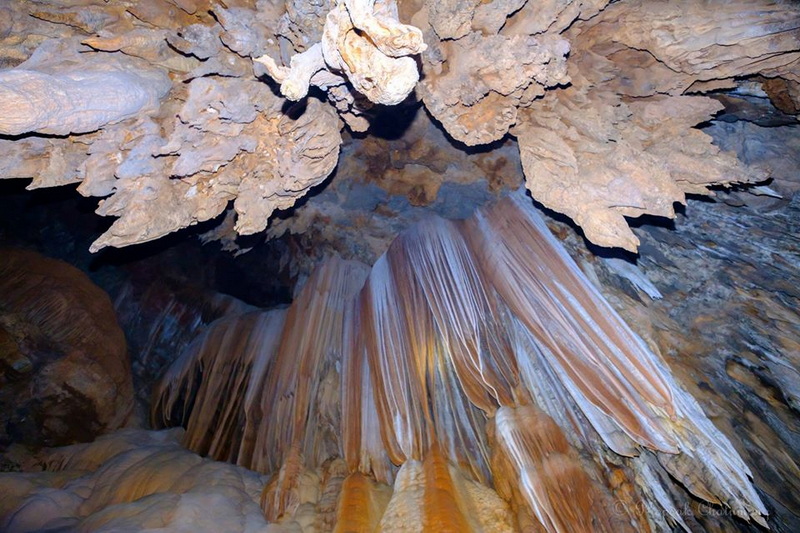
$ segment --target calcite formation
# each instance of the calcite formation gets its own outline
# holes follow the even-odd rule
[[[372,389],[354,385],[373,378],[355,375],[348,364],[328,366],[335,355],[314,359],[297,335],[284,345],[323,365],[318,373],[271,367],[277,352],[264,356],[276,339],[265,339],[260,332],[284,336],[288,310],[257,311],[231,299],[196,292],[197,281],[263,303],[263,290],[290,271],[299,276],[295,317],[338,352],[320,311],[331,306],[333,323],[338,323],[339,295],[325,292],[343,277],[313,275],[306,293],[306,271],[334,249],[372,265],[394,234],[432,210],[450,218],[464,219],[492,193],[491,183],[471,182],[458,162],[459,150],[442,142],[445,135],[417,116],[403,137],[370,137],[345,145],[337,177],[324,191],[271,229],[290,228],[304,233],[282,238],[237,260],[236,274],[221,266],[235,259],[207,248],[185,241],[137,263],[133,287],[117,288],[119,270],[103,267],[95,278],[111,288],[119,319],[128,336],[138,398],[146,398],[155,372],[200,331],[205,331],[182,364],[197,370],[170,374],[181,381],[170,422],[189,425],[196,441],[221,458],[243,450],[255,449],[256,436],[237,432],[276,420],[252,406],[242,418],[236,391],[246,390],[245,399],[262,396],[264,381],[288,377],[291,387],[274,387],[281,413],[298,412],[305,403],[292,398],[291,388],[316,389],[319,402],[308,402],[313,418],[299,452],[283,444],[280,467],[258,478],[243,504],[227,466],[204,467],[200,487],[190,469],[178,488],[170,465],[198,459],[185,451],[155,465],[145,459],[118,478],[116,458],[98,454],[97,462],[61,472],[56,462],[39,465],[46,472],[0,475],[0,529],[27,530],[179,529],[240,531],[252,527],[265,531],[461,530],[625,529],[625,522],[640,531],[756,531],[764,528],[740,519],[731,508],[693,496],[671,472],[687,472],[695,492],[710,472],[702,467],[681,465],[682,456],[637,446],[638,458],[623,456],[607,446],[578,406],[560,407],[550,390],[564,379],[559,374],[539,372],[523,389],[537,396],[530,404],[498,407],[492,419],[473,409],[478,430],[457,442],[476,443],[454,463],[459,448],[430,447],[423,459],[406,459],[400,468],[388,459],[391,483],[379,481],[374,473],[353,472],[334,443],[345,442],[338,428],[374,414],[367,435],[381,432]],[[598,256],[565,220],[545,219],[581,270],[668,368],[667,379],[690,394],[748,467],[771,531],[800,531],[800,447],[798,443],[800,300],[797,257],[799,128],[769,105],[761,80],[753,79],[716,98],[726,106],[726,114],[703,129],[721,149],[736,151],[743,164],[772,164],[774,181],[767,187],[720,192],[716,201],[689,200],[672,227],[651,222],[632,229],[642,248],[637,263],[628,255]],[[91,213],[70,217],[77,201],[65,190],[38,193],[32,202],[16,182],[0,200],[0,237],[87,262],[93,259],[80,251],[95,237],[72,229],[95,226]],[[503,183],[504,175],[521,181],[516,142],[506,140],[501,150],[475,151],[464,162]],[[390,303],[386,332],[400,329],[409,285],[395,281],[385,300]],[[386,258],[390,280],[410,270],[413,281],[431,262],[417,261],[403,270],[407,234]],[[28,367],[12,330],[0,335],[0,350],[9,356],[5,367],[17,377]],[[73,510],[106,477],[118,485],[124,501],[97,500],[83,512]],[[449,389],[437,381],[425,388],[429,398],[464,398],[458,374]],[[347,449],[364,450],[371,441],[378,445],[367,457],[381,457],[384,438],[362,439],[362,433],[348,432]],[[12,470],[23,449],[0,443],[0,470]],[[216,387],[229,402],[183,402],[191,387],[208,398]],[[360,392],[361,411],[341,409],[344,391]],[[489,450],[489,470],[482,482],[471,473]],[[428,295],[408,316],[429,321]],[[139,438],[128,445],[142,458],[153,443]],[[458,414],[444,432],[464,427],[458,408],[437,410]],[[431,275],[437,294],[455,276]],[[486,218],[506,225],[508,206],[500,214],[485,209]],[[416,232],[439,234],[441,221],[429,221]],[[479,313],[505,325],[511,313]],[[491,349],[484,361],[506,361],[502,351]],[[181,283],[172,281],[175,264],[187,272]],[[203,434],[197,424],[209,421],[220,429]],[[346,263],[360,280],[366,267]],[[94,258],[95,265],[131,251]],[[388,116],[404,121],[406,106]],[[175,494],[191,483],[194,487],[185,498]],[[283,423],[276,433],[295,435]],[[207,322],[224,314],[224,318],[207,329]],[[539,265],[521,252],[525,265]],[[538,358],[525,368],[540,369]],[[392,349],[389,355],[418,350]],[[585,435],[590,445],[575,445]]]
[[[518,108],[523,104],[528,105],[535,99],[544,95],[545,89],[569,82],[566,65],[566,57],[569,52],[569,43],[559,37],[519,35],[510,36],[496,35],[488,37],[477,31],[457,41],[441,43],[439,54],[430,57],[429,74],[421,85],[422,98],[428,110],[455,139],[471,146],[491,143],[504,137],[517,121]]]
[[[225,512],[210,530],[595,531],[694,529],[711,519],[687,511],[687,501],[729,514],[717,524],[764,524],[770,512],[785,518],[800,508],[796,497],[769,489],[773,478],[797,489],[793,420],[798,406],[796,287],[761,279],[752,264],[734,259],[750,237],[744,229],[713,254],[735,263],[744,283],[767,287],[780,297],[754,301],[734,292],[721,296],[745,316],[766,316],[777,325],[742,330],[736,351],[711,358],[713,339],[689,304],[661,310],[648,342],[633,333],[547,231],[522,193],[467,216],[486,196],[517,185],[509,168],[520,165],[533,200],[572,219],[594,244],[653,254],[692,264],[690,250],[716,247],[660,233],[677,250],[663,250],[629,227],[628,219],[645,215],[672,218],[687,195],[796,174],[792,156],[764,169],[755,154],[785,146],[739,123],[726,143],[715,144],[707,124],[738,93],[757,94],[791,116],[800,111],[800,10],[796,3],[771,1],[519,0],[226,0],[148,0],[128,2],[42,0],[7,3],[0,14],[0,178],[32,178],[31,188],[76,184],[80,194],[101,198],[97,213],[117,219],[90,249],[145,243],[196,224],[223,220],[203,236],[237,251],[236,237],[266,231],[269,237],[312,228],[331,242],[358,239],[356,256],[371,260],[384,251],[400,223],[363,238],[372,221],[397,212],[374,198],[399,193],[412,206],[434,205],[454,187],[479,193],[450,209],[462,221],[426,220],[400,236],[372,266],[336,258],[312,275],[291,306],[263,312],[227,300],[209,314],[222,317],[203,330],[156,385],[151,421],[157,426],[184,425],[186,433],[120,434],[91,446],[51,452],[43,474],[0,479],[13,488],[13,504],[3,501],[1,528],[12,530],[185,528],[197,509],[217,503]],[[4,402],[12,396],[17,410],[4,415],[4,431],[55,444],[87,439],[126,423],[133,401],[124,341],[104,295],[39,257],[3,255],[1,333]],[[360,215],[309,209],[289,220],[283,215],[334,172],[360,180],[325,192],[347,197]],[[632,265],[613,259],[604,263],[637,298],[656,298],[662,290]],[[201,329],[199,314],[166,297],[161,319],[176,315],[191,323],[172,347]],[[775,201],[798,191],[795,177],[752,190]],[[760,251],[759,261],[782,274],[797,257]],[[665,332],[683,328],[704,334],[686,347]],[[718,404],[744,415],[734,423],[716,416]],[[163,351],[169,333],[156,328],[147,337]],[[259,472],[212,462],[180,449],[177,441],[197,453]],[[778,441],[795,455],[759,452]],[[696,368],[684,362],[686,354],[705,354]],[[685,292],[687,302],[703,291],[700,282]],[[404,117],[407,122],[387,125],[384,117]],[[669,351],[684,346],[683,359]]]
[[[26,251],[2,249],[0,253],[0,414],[0,439],[6,446],[10,441],[33,445],[57,445],[89,441],[98,435],[125,425],[131,416],[133,405],[133,394],[130,365],[124,335],[117,323],[109,297],[80,271],[68,264]]]
[[[356,90],[367,97],[373,103],[391,105],[397,104],[404,100],[414,88],[419,78],[416,62],[409,56],[421,53],[426,48],[420,29],[397,22],[397,6],[393,0],[336,0],[326,17],[321,42],[292,57],[289,67],[279,67],[268,54],[254,60],[264,64],[272,77],[281,84],[281,93],[291,100],[298,100],[307,95],[310,84],[326,89],[349,81]]]
[[[0,488],[4,495],[0,508],[0,529],[10,533],[19,533],[57,529],[73,531],[104,531],[187,530],[204,532],[235,531],[259,533],[267,531],[268,526],[258,506],[258,494],[264,483],[262,476],[238,467],[201,458],[180,446],[181,429],[158,432],[124,430],[91,443],[44,451],[32,460],[44,465],[47,470],[37,473],[16,473],[0,475]],[[198,511],[214,507],[214,514],[198,520]],[[13,505],[18,502],[25,502],[17,508]]]
[[[781,109],[797,114],[800,54],[800,9],[794,4],[767,0],[705,3],[587,0],[535,2],[523,0],[480,1],[362,0],[308,1],[236,0],[222,5],[184,0],[150,0],[129,4],[84,0],[76,4],[50,1],[5,5],[0,30],[0,64],[9,68],[0,72],[1,178],[30,177],[34,188],[81,182],[80,193],[103,198],[97,213],[120,218],[91,249],[145,242],[227,213],[236,220],[214,235],[227,241],[267,228],[274,212],[286,210],[334,171],[343,123],[353,132],[369,131],[382,106],[402,103],[430,113],[458,147],[489,146],[513,137],[518,142],[528,188],[537,201],[572,218],[594,244],[636,250],[638,244],[625,218],[649,214],[673,218],[673,204],[683,202],[686,194],[708,194],[709,187],[764,182],[769,173],[740,166],[732,156],[719,151],[697,127],[720,110],[704,95],[738,86],[746,76],[758,81]]]
[[[600,245],[636,251],[639,243],[624,218],[650,214],[674,219],[674,204],[685,204],[685,194],[705,194],[710,186],[732,182],[762,182],[768,177],[764,170],[746,167],[733,154],[722,152],[704,132],[690,129],[690,125],[710,119],[723,106],[715,100],[700,96],[673,96],[658,95],[626,102],[612,93],[582,92],[574,87],[545,98],[524,115],[524,120],[513,127],[518,139],[523,168],[527,176],[526,185],[534,197],[546,206],[568,215],[581,226],[588,240]]]
[[[302,524],[328,490],[340,493],[338,506],[383,529],[418,530],[460,530],[468,522],[477,530],[514,530],[530,524],[548,531],[645,529],[668,517],[682,524],[681,510],[669,496],[671,475],[696,497],[724,507],[741,519],[764,523],[766,509],[751,482],[752,474],[728,439],[708,419],[695,400],[674,378],[664,362],[627,326],[591,284],[523,198],[508,198],[460,223],[431,219],[402,234],[371,270],[361,263],[336,259],[317,270],[291,307],[221,319],[200,336],[169,369],[156,389],[152,416],[155,425],[185,424],[185,445],[196,451],[272,475],[260,499],[269,522]],[[320,499],[309,499],[308,486],[321,487]],[[611,485],[626,486],[626,496],[610,492]]]
[[[158,109],[159,101],[169,90],[171,85],[165,72],[153,69],[147,64],[125,56],[105,60],[96,57],[73,67],[62,55],[57,43],[51,42],[52,46],[41,45],[32,57],[17,67],[0,73],[0,93],[1,109],[0,134],[14,136],[31,132],[54,135],[63,135],[87,133],[141,114],[152,113]]]

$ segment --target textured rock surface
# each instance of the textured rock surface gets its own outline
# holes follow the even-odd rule
[[[418,28],[400,23],[397,19],[397,7],[394,0],[337,0],[330,3],[332,10],[326,15],[320,42],[292,57],[288,67],[279,66],[271,56],[265,55],[254,59],[265,66],[271,77],[281,84],[281,94],[292,100],[298,100],[306,96],[312,84],[325,90],[349,81],[353,88],[376,104],[395,105],[404,100],[414,88],[420,76],[414,59],[406,56],[420,54],[426,47],[422,40],[422,33]]]
[[[734,182],[758,182],[768,178],[765,172],[745,167],[733,154],[721,152],[712,142],[711,137],[698,130],[689,129],[691,125],[706,121],[723,108],[719,102],[702,96],[655,96],[626,103],[613,93],[582,92],[574,87],[547,97],[536,104],[514,130],[518,138],[527,187],[534,197],[546,206],[570,216],[584,231],[587,239],[602,246],[618,246],[635,252],[639,244],[623,216],[635,217],[648,214],[674,218],[674,203],[684,203],[686,193],[705,194],[708,186]]]
[[[0,94],[2,98],[2,119],[0,123],[0,134],[13,136],[32,132],[41,134],[62,135],[91,132],[132,117],[156,112],[172,85],[165,71],[154,68],[146,61],[126,55],[81,57],[78,53],[79,44],[76,39],[48,40],[37,48],[30,58],[15,68],[0,72]]]
[[[425,80],[420,86],[422,98],[428,110],[454,138],[470,146],[490,143],[501,139],[517,121],[517,109],[523,103],[528,104],[545,93],[545,89],[570,82],[566,69],[566,57],[569,52],[569,43],[564,39],[548,36],[535,37],[524,35],[505,36],[499,35],[485,36],[476,31],[457,41],[441,43],[439,50],[425,57],[431,64],[427,70]]]
[[[15,135],[29,132],[61,135],[86,133],[57,138],[32,135],[4,139],[3,177],[34,177],[34,188],[81,181],[81,194],[103,197],[97,213],[120,218],[91,249],[150,241],[177,230],[217,217],[236,198],[237,230],[244,234],[262,231],[274,209],[286,209],[333,170],[338,157],[340,123],[333,108],[312,98],[290,110],[283,109],[284,100],[272,93],[269,86],[255,79],[252,62],[239,55],[245,50],[264,52],[265,39],[257,40],[241,19],[253,10],[218,8],[219,25],[203,10],[188,9],[157,0],[128,8],[91,1],[85,4],[108,17],[98,17],[90,31],[74,25],[80,9],[50,6],[52,35],[62,39],[43,42],[28,61],[2,73],[5,106],[2,133]],[[9,8],[21,25],[32,6],[17,4]],[[18,41],[9,42],[6,49],[22,46]],[[78,34],[64,39],[62,33]]]
[[[752,196],[753,207],[743,206],[735,194],[727,205],[691,202],[674,228],[646,227],[635,230],[642,243],[643,258],[638,261],[640,271],[658,287],[664,298],[652,301],[626,280],[596,265],[608,295],[623,315],[650,342],[659,346],[673,372],[703,407],[721,431],[725,433],[751,468],[758,488],[770,512],[770,529],[789,532],[800,527],[800,507],[796,498],[798,451],[795,436],[800,428],[797,407],[797,343],[800,338],[796,282],[799,270],[797,238],[798,203],[796,198],[791,202],[776,200],[766,205]],[[690,528],[716,531],[736,527],[724,524],[725,516],[686,500],[678,508],[694,510],[691,516],[680,513]]]
[[[34,459],[45,468],[41,473],[0,473],[0,483],[4,496],[0,509],[0,526],[4,531],[18,533],[54,529],[74,531],[144,531],[148,530],[217,532],[221,531],[264,532],[269,530],[258,505],[258,495],[264,481],[261,476],[238,467],[201,458],[179,446],[180,430],[149,432],[138,430],[123,430],[93,443],[49,450]]]
[[[185,287],[176,287],[176,281],[160,279],[156,281],[136,279],[128,282],[120,289],[114,300],[114,309],[120,323],[128,335],[131,355],[131,365],[138,409],[142,419],[147,419],[153,385],[177,355],[206,325],[223,316],[243,314],[254,308],[231,296]]]
[[[91,250],[148,241],[227,213],[223,226],[211,237],[227,241],[266,229],[276,211],[285,211],[332,173],[338,157],[341,123],[354,132],[370,131],[383,106],[419,101],[460,147],[492,144],[514,136],[518,141],[529,191],[543,204],[572,218],[595,244],[636,250],[637,242],[625,218],[649,214],[671,218],[686,194],[706,194],[709,185],[763,182],[767,174],[740,165],[695,128],[720,110],[702,94],[735,87],[748,76],[786,113],[797,114],[800,11],[794,3],[735,1],[649,3],[640,0],[539,2],[521,0],[424,2],[420,0],[340,0],[324,2],[238,0],[223,6],[185,1],[149,0],[132,5],[83,0],[77,5],[56,2],[16,3],[6,7],[0,32],[0,60],[14,68],[0,72],[4,109],[0,132],[18,136],[2,139],[1,177],[33,177],[32,188],[80,182],[82,194],[103,197],[97,213],[120,218]]]
[[[117,324],[110,298],[80,271],[63,262],[46,258],[32,252],[4,249],[0,253],[0,367],[1,435],[4,448],[11,441],[38,446],[90,441],[99,434],[120,427],[128,421],[133,405],[131,376],[124,335]]]
[[[752,474],[730,442],[710,421],[690,394],[672,377],[664,361],[630,331],[551,236],[523,199],[505,200],[459,224],[431,219],[402,234],[370,271],[362,264],[336,259],[317,270],[289,309],[248,314],[217,321],[173,364],[156,389],[153,423],[186,425],[185,443],[190,449],[273,475],[261,498],[268,521],[303,523],[309,483],[324,494],[327,478],[361,475],[394,487],[380,523],[409,523],[403,530],[425,529],[434,523],[459,530],[459,520],[478,520],[482,514],[460,500],[473,486],[493,497],[496,518],[516,529],[528,521],[552,532],[573,528],[619,531],[630,521],[636,530],[665,527],[666,520],[684,521],[680,507],[688,495],[672,496],[671,475],[695,497],[727,509],[730,516],[762,523],[767,512],[750,481]],[[340,500],[339,506],[366,506],[357,492],[354,501]],[[334,473],[331,461],[343,461],[347,467]],[[618,485],[627,486],[624,498],[609,488]]]
[[[691,200],[672,229],[645,226],[633,230],[642,244],[639,265],[602,260],[589,253],[573,230],[561,224],[552,224],[590,279],[595,279],[612,304],[649,344],[658,346],[677,381],[697,399],[708,417],[728,439],[753,473],[754,483],[768,511],[770,530],[790,532],[798,530],[797,475],[798,452],[792,436],[797,433],[796,392],[797,294],[796,200],[791,200],[797,182],[792,162],[797,127],[762,127],[748,122],[719,122],[704,130],[722,147],[737,150],[745,163],[771,164],[777,180],[769,186],[785,198],[721,192],[716,203]],[[505,418],[530,421],[523,425],[537,430],[519,435],[527,453],[536,452],[527,463],[540,471],[547,463],[553,479],[581,480],[579,465],[592,479],[605,479],[597,491],[613,499],[606,505],[615,517],[630,514],[639,525],[648,523],[647,516],[682,521],[691,530],[728,531],[757,531],[734,517],[732,511],[698,501],[663,474],[652,458],[639,458],[650,466],[633,475],[616,453],[603,454],[599,478],[590,462],[575,463],[569,431],[567,449],[555,430],[540,414],[523,412]],[[285,494],[287,503],[298,493],[296,514],[282,519],[283,526],[325,529],[355,527],[350,519],[355,516],[367,524],[379,524],[394,493],[391,487],[361,476],[350,476],[338,461],[317,468],[283,469],[285,484],[275,485],[270,494]],[[379,222],[378,216],[354,235],[387,236],[404,226],[402,219],[424,211],[370,183],[365,192],[339,174],[332,184],[349,203],[337,204],[328,191],[310,201],[297,214],[311,208],[338,226],[363,207],[369,191],[397,213]],[[423,516],[413,504],[437,494],[425,486],[452,491],[453,497],[437,499],[438,506],[461,501],[458,491],[468,467],[451,468],[448,482],[432,457],[431,464],[408,462],[393,508],[406,526],[419,529]],[[125,296],[130,305],[125,314],[151,308],[142,318],[161,312],[151,331],[157,345],[177,330],[175,320],[195,321],[198,299],[173,298],[168,289],[154,285],[148,294]],[[461,190],[462,204],[447,211],[449,186],[445,183],[432,207],[455,216],[467,206],[469,186]],[[394,139],[385,146],[398,149],[378,176],[405,162],[403,141]],[[494,486],[499,495],[517,502],[525,501],[517,483]],[[342,234],[338,250],[359,257],[361,240]],[[491,509],[499,509],[496,498],[467,483],[470,498],[485,498]],[[314,249],[315,229],[332,225],[321,220],[310,225],[302,238]],[[563,497],[548,497],[565,484],[560,480],[541,493],[542,502],[560,502]],[[530,525],[534,515],[511,506],[516,523]],[[565,510],[551,504],[539,507],[543,517],[557,516]],[[228,337],[228,347],[237,350],[246,337],[238,334]],[[517,479],[514,467],[497,460],[507,479]],[[378,150],[383,144],[374,140],[366,145],[353,144],[352,149]],[[652,302],[643,289],[648,284],[663,296]],[[673,502],[672,516],[653,501]],[[435,484],[427,485],[423,473],[435,473]],[[40,238],[66,234],[49,228]],[[337,494],[349,505],[337,507]],[[487,428],[487,442],[498,442]],[[492,514],[502,526],[504,514]],[[463,518],[477,520],[469,511]],[[194,269],[198,276],[206,275],[202,269]],[[362,199],[349,198],[352,190]],[[549,376],[536,383],[551,383]],[[224,338],[220,329],[213,336]]]
[[[6,76],[29,72],[36,56],[50,61],[41,71],[52,77],[99,70],[124,71],[129,87],[158,87],[139,109],[123,97],[102,121],[65,112],[59,135],[34,131],[0,139],[0,177],[34,177],[30,188],[79,183],[81,193],[105,198],[99,212],[120,218],[94,248],[144,242],[202,221],[205,241],[220,240],[225,250],[247,251],[264,237],[236,238],[263,230],[277,252],[250,262],[253,273],[277,262],[306,287],[290,310],[235,315],[248,310],[178,293],[160,284],[121,291],[118,309],[136,329],[143,384],[195,331],[203,331],[173,374],[165,408],[169,421],[189,426],[185,442],[203,453],[244,464],[257,460],[266,477],[255,495],[269,519],[287,530],[551,530],[760,530],[736,516],[764,517],[773,531],[800,531],[798,421],[797,164],[798,66],[798,7],[791,2],[493,1],[307,2],[231,1],[149,0],[133,3],[52,1],[0,6],[0,63]],[[432,212],[462,220],[498,193],[523,182],[535,200],[577,222],[587,239],[604,246],[639,249],[640,257],[589,248],[565,225],[552,223],[589,277],[663,361],[633,380],[629,363],[597,380],[579,378],[589,366],[569,350],[516,359],[501,355],[531,345],[529,301],[498,281],[518,278],[525,269],[513,255],[497,260],[510,238],[500,236],[484,249],[468,238],[470,262],[493,265],[491,287],[463,303],[458,289],[406,290],[437,258],[433,244],[408,262],[411,238],[389,246],[399,232]],[[305,278],[333,252],[371,264],[389,249],[373,271],[359,322],[374,333],[358,364],[331,364],[347,350],[331,333],[349,316],[341,276],[356,285],[365,267]],[[12,332],[0,335],[10,373],[28,368]],[[487,276],[482,266],[469,275],[438,265],[430,280],[461,280],[462,289]],[[389,111],[382,105],[405,97],[410,87],[388,88],[399,64],[403,60],[407,80],[420,76],[416,91]],[[387,27],[428,46],[399,46],[399,58],[377,35]],[[675,226],[647,227],[627,219],[649,214],[676,218]],[[674,418],[657,396],[664,381],[673,393]],[[186,393],[206,395],[189,413],[180,411]],[[500,212],[466,235],[510,221]],[[485,311],[499,292],[514,305]],[[375,86],[365,75],[370,61],[383,76]],[[269,332],[275,350],[256,350],[266,340],[253,332]],[[716,202],[687,201],[714,188]],[[416,354],[411,366],[392,359],[396,353]],[[582,340],[591,328],[581,327],[562,336]],[[488,325],[471,337],[473,314]],[[63,238],[63,231],[36,237],[49,243]],[[274,406],[276,424],[258,424]],[[209,390],[223,390],[229,401],[221,405]],[[734,183],[758,184],[729,192],[721,188]],[[317,195],[285,212],[312,189]],[[204,330],[206,322],[221,314],[227,317]],[[74,474],[53,475],[60,486]],[[171,496],[157,505],[174,509]],[[465,255],[441,254],[458,263]],[[528,294],[540,286],[528,279]]]

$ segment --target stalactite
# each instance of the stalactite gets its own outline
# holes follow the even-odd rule
[[[268,521],[338,522],[337,528],[424,531],[504,530],[525,527],[554,532],[647,530],[650,525],[635,508],[614,512],[615,493],[629,506],[643,498],[649,510],[680,518],[662,485],[670,474],[698,498],[730,508],[737,516],[762,522],[765,510],[750,481],[750,472],[733,447],[671,375],[664,362],[619,317],[558,243],[525,197],[507,197],[462,222],[428,219],[400,236],[369,272],[366,266],[334,258],[311,277],[289,310],[249,314],[216,322],[172,367],[162,381],[154,410],[154,421],[186,424],[188,447],[273,475],[261,496]],[[339,492],[338,519],[330,509],[332,490]]]
[[[184,424],[188,427],[183,442],[191,449],[219,460],[224,460],[247,466],[253,462],[255,433],[261,420],[253,411],[257,408],[267,371],[273,358],[286,316],[284,309],[265,312],[256,312],[221,320],[215,323],[194,340],[162,377],[155,390],[151,423],[156,426]],[[221,396],[230,400],[219,410],[219,401]]]
[[[509,477],[516,483],[519,496],[529,505],[538,521],[549,531],[562,532],[619,531],[630,531],[630,528],[619,522],[612,524],[609,509],[598,505],[597,490],[573,453],[561,429],[545,414],[530,405],[516,408],[504,407],[499,410],[495,418],[498,452],[505,456],[503,463],[512,471],[498,473]]]

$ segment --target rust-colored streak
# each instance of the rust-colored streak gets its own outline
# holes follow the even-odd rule
[[[447,462],[437,447],[433,447],[423,463],[425,490],[425,495],[423,515],[423,531],[435,531],[445,533],[468,533],[472,530],[463,514],[463,510],[457,500],[457,493],[449,471]]]
[[[386,507],[391,493],[388,487],[381,487],[369,478],[359,473],[354,473],[347,477],[343,483],[337,511],[337,518],[334,533],[370,533],[375,531]]]

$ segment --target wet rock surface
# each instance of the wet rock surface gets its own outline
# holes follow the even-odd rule
[[[24,288],[34,315],[0,304],[0,401],[4,468],[48,468],[48,472],[2,479],[16,488],[13,505],[31,505],[9,519],[12,503],[0,502],[5,522],[23,530],[43,526],[92,529],[190,524],[213,500],[230,530],[433,530],[449,519],[457,530],[558,530],[569,516],[573,528],[622,530],[761,531],[745,515],[783,533],[800,530],[799,482],[800,316],[798,65],[798,12],[796,4],[767,2],[450,1],[313,2],[152,0],[135,3],[24,1],[0,9],[0,90],[9,109],[0,120],[0,178],[33,178],[29,188],[64,186],[28,194],[16,183],[2,186],[0,241],[68,260],[112,296],[113,302],[78,276],[53,290],[67,266],[49,267],[34,285],[4,274],[0,300]],[[355,424],[355,411],[336,402],[341,392],[379,388],[421,429],[422,396],[391,383],[409,368],[344,383],[335,378],[354,369],[336,365],[336,343],[326,336],[322,355],[306,344],[317,321],[303,290],[315,282],[314,270],[335,256],[373,266],[398,235],[435,215],[461,221],[522,185],[581,270],[664,363],[664,371],[700,406],[691,419],[711,421],[712,443],[731,441],[723,460],[677,424],[683,454],[672,454],[666,442],[644,444],[636,457],[613,427],[599,423],[605,444],[572,402],[560,410],[547,403],[564,376],[542,375],[531,406],[500,385],[514,365],[482,369],[503,406],[493,406],[463,368],[435,390],[461,418],[440,434],[445,452],[406,436],[383,405],[367,405],[384,417],[357,420],[373,440],[332,429]],[[119,425],[127,412],[146,425],[152,386],[182,352],[191,360],[165,409],[167,423],[187,425],[187,437],[119,433],[69,467],[25,461],[19,443],[38,446],[86,440]],[[293,300],[298,308],[283,341],[285,355],[260,368],[256,335]],[[217,495],[204,479],[189,487],[172,471],[157,475],[164,445],[172,458],[235,482]],[[119,328],[96,337],[85,334],[115,316],[128,338],[130,364],[108,369],[103,353],[119,353]],[[141,470],[117,468],[127,459],[100,450],[106,445],[156,459]],[[146,488],[104,499],[104,472]],[[264,478],[178,450],[177,439],[202,454],[247,465],[268,475]],[[212,394],[193,408],[192,399],[210,378],[226,401]],[[427,257],[390,272],[414,276]],[[656,410],[648,427],[677,423]],[[269,403],[257,402],[259,379],[268,384]],[[373,323],[388,325],[411,313],[389,314]],[[460,455],[446,442],[477,442]],[[483,322],[507,319],[507,313],[481,313]],[[731,489],[748,487],[750,471],[756,497]],[[410,343],[397,353],[424,349],[426,343]],[[473,385],[466,393],[452,384],[462,379]],[[88,110],[85,94],[105,105]],[[258,462],[255,442],[269,443]],[[254,481],[243,496],[238,478]],[[35,507],[55,494],[45,514]],[[119,83],[133,90],[119,99]],[[31,101],[47,112],[31,114]]]

